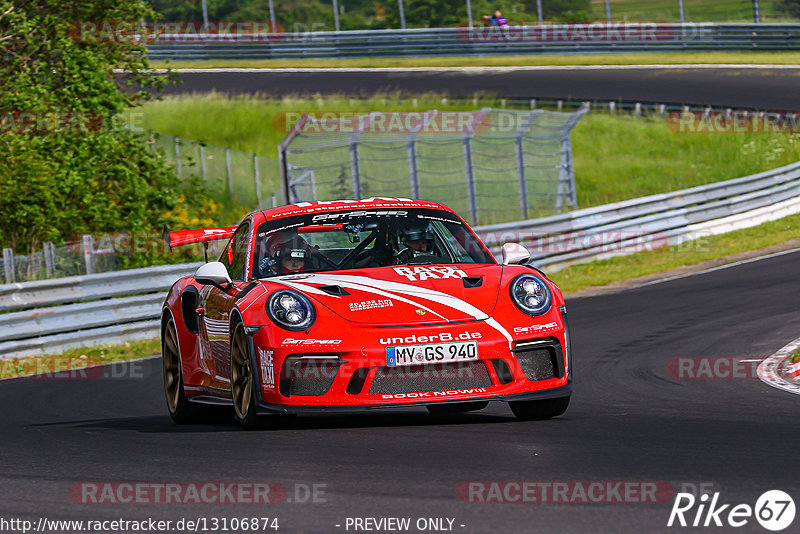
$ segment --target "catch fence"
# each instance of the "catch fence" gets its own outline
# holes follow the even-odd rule
[[[476,111],[373,112],[367,115],[353,116],[331,113],[317,117],[306,113],[296,123],[278,147],[286,202],[381,196],[418,198],[444,203],[468,218],[471,224],[497,223],[544,216],[577,208],[570,131],[589,109],[582,107],[574,113],[559,113],[540,109],[522,110],[487,108]]]

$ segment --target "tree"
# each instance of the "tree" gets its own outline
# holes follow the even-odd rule
[[[43,240],[64,241],[83,232],[152,231],[164,220],[165,213],[174,206],[176,179],[159,157],[147,148],[144,136],[114,125],[122,113],[148,96],[144,88],[160,89],[169,77],[151,72],[143,43],[132,38],[136,22],[156,16],[141,0],[28,0],[24,2],[0,0],[0,132],[0,242],[22,253],[35,251]],[[120,82],[113,69],[126,70],[125,82]]]

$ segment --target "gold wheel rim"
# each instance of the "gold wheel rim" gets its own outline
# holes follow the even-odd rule
[[[235,409],[238,417],[242,419],[247,417],[250,407],[252,393],[250,359],[247,350],[245,338],[241,333],[241,326],[238,325],[233,338],[231,349],[231,393]]]
[[[162,345],[162,351],[164,370],[164,379],[165,391],[169,409],[173,414],[177,409],[180,392],[180,380],[181,376],[180,361],[180,355],[177,340],[177,336],[172,319],[170,319],[167,325]]]

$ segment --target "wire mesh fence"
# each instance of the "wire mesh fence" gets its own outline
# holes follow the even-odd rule
[[[253,209],[273,207],[280,197],[280,175],[276,160],[265,156],[202,143],[163,133],[153,133],[150,137],[150,142],[154,149],[162,151],[167,161],[174,165],[178,177],[184,179],[195,176],[210,193],[228,197],[240,205]]]
[[[545,216],[577,207],[569,132],[589,109],[583,107],[569,114],[542,110],[516,110],[489,108],[465,112],[375,112],[358,117],[330,114],[317,117],[304,113],[280,145],[281,169],[289,202],[379,196],[410,197],[441,202],[466,216],[472,224],[485,224]]]
[[[87,274],[87,264],[89,272],[108,272],[117,270],[119,264],[118,257],[113,253],[96,249],[86,248],[86,236],[83,241],[71,242],[56,246],[49,242],[44,243],[41,251],[37,251],[27,255],[14,255],[11,249],[3,249],[3,256],[0,260],[0,269],[5,283],[21,282]],[[88,240],[90,248],[92,242]]]

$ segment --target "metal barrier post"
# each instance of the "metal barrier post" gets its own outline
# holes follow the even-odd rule
[[[257,203],[259,208],[261,207],[261,199],[260,178],[259,173],[258,158],[257,154],[253,154],[254,172],[255,183]]]
[[[525,173],[523,135],[543,112],[542,110],[533,110],[526,118],[517,129],[515,136],[515,148],[520,200],[520,211],[523,220],[528,218],[528,204],[527,185]]]
[[[233,196],[233,182],[231,164],[230,149],[226,147],[225,151],[226,157],[226,163],[228,183],[229,197],[232,198]]]
[[[419,133],[422,132],[438,112],[438,110],[433,110],[425,113],[424,120],[407,135],[408,146],[409,176],[411,188],[411,197],[415,199],[420,198],[420,188],[418,172],[418,166],[416,144],[416,138]]]
[[[527,187],[525,175],[524,156],[523,152],[522,135],[520,134],[515,137],[515,148],[517,169],[520,198],[520,213],[523,220],[528,218],[528,214]]]
[[[351,134],[349,139],[350,145],[350,159],[351,173],[353,188],[354,199],[358,199],[362,198],[362,188],[360,172],[360,164],[358,150],[358,145],[361,134],[365,131],[369,131],[372,123],[377,116],[383,115],[383,112],[371,112],[365,124],[360,124],[359,130]]]
[[[352,183],[354,199],[361,199],[361,189],[360,170],[358,150],[358,138],[351,140],[350,147],[350,160]]]
[[[90,235],[82,235],[82,250],[85,264],[86,274],[94,274],[93,255],[94,246],[93,243],[93,237]]]
[[[207,171],[206,166],[205,149],[204,145],[200,144],[199,146],[201,165],[202,179],[204,188],[207,185]]]
[[[182,172],[181,162],[180,155],[180,150],[179,139],[176,135],[174,138],[174,146],[176,161],[176,172],[178,177],[181,178]]]
[[[471,135],[465,134],[463,138],[464,160],[467,188],[467,192],[471,219],[471,224],[474,225],[478,223],[477,204],[475,184],[471,144]]]
[[[48,241],[43,243],[43,254],[45,263],[46,273],[47,277],[52,277],[55,272],[55,256],[54,247],[53,243]]]
[[[413,137],[412,139],[408,141],[408,153],[409,175],[411,190],[411,198],[415,199],[419,198],[420,193],[419,190],[419,183],[417,162],[416,141]]]
[[[15,274],[13,254],[13,250],[9,248],[3,248],[3,262],[4,268],[5,280],[7,284],[14,283],[15,279]]]

